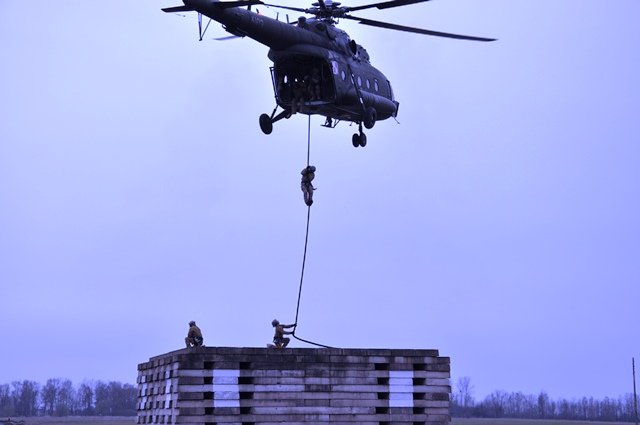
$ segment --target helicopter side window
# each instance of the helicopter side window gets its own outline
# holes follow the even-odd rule
[[[379,92],[379,87],[378,80],[376,79],[374,79],[374,90],[377,92]]]
[[[362,87],[362,80],[360,76],[357,77],[358,86],[361,87]]]
[[[371,87],[370,81],[369,79],[366,79],[366,86],[369,91]]]
[[[341,77],[343,81],[346,80],[346,74],[344,70],[342,70],[341,73]]]

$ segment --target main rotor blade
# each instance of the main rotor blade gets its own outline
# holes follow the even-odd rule
[[[349,11],[354,11],[366,9],[375,7],[379,9],[384,9],[402,6],[429,1],[431,0],[392,0],[388,1],[353,7],[349,7],[343,8]]]
[[[272,7],[280,8],[290,10],[306,13],[308,13],[306,9],[294,7],[284,6],[280,5],[270,4],[264,3],[265,6]]]
[[[372,26],[408,32],[434,36],[458,39],[467,40],[488,42],[495,41],[496,39],[463,35],[457,34],[447,33],[405,26],[373,20],[347,15],[342,18],[357,20],[361,24]]]
[[[212,3],[215,7],[225,9],[244,6],[248,6],[262,4],[264,3],[260,0],[239,0],[235,1],[217,1]]]

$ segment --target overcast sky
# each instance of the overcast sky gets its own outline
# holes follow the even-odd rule
[[[342,20],[339,25],[368,50],[373,64],[389,77],[400,105],[398,121],[386,120],[367,131],[368,147],[355,149],[350,143],[355,127],[322,128],[323,117],[311,118],[311,161],[317,168],[307,262],[297,335],[335,347],[390,348],[435,348],[451,359],[453,380],[469,376],[478,399],[495,390],[549,393],[551,397],[612,396],[632,392],[631,357],[640,361],[640,166],[640,50],[639,1],[438,0],[392,10],[358,12],[361,16],[442,31],[499,38],[494,44],[452,40],[389,31]],[[29,378],[43,383],[53,377],[135,382],[138,362],[182,347],[189,319],[198,321],[208,346],[262,347],[272,339],[271,320],[294,321],[307,213],[299,186],[301,169],[306,165],[307,116],[298,115],[276,123],[270,137],[260,133],[257,116],[275,107],[266,47],[248,39],[197,42],[197,16],[167,15],[159,8],[181,4],[170,0],[32,2],[0,0],[0,337],[3,361],[0,384]],[[217,23],[208,30],[210,38],[227,35]],[[261,13],[275,17],[276,9],[259,8]]]

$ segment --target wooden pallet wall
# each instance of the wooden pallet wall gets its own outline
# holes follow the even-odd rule
[[[448,357],[440,357],[437,350],[288,348],[283,350],[255,348],[199,347],[176,351],[155,357],[138,366],[138,381],[139,397],[137,423],[142,424],[264,425],[287,424],[344,424],[375,425],[416,424],[446,425],[450,420],[449,410],[450,390],[450,361]]]

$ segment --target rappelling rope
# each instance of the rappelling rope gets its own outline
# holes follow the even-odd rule
[[[308,242],[310,217],[311,206],[309,204],[308,206],[306,228],[305,238],[304,249],[300,280],[298,296],[295,319],[295,323],[297,326],[299,311],[304,275]],[[307,168],[310,163],[310,121],[311,115],[308,115],[308,132],[307,155]],[[317,343],[303,339],[295,335],[295,327],[292,336],[300,341],[310,344],[326,348],[334,348],[329,346]]]
[[[310,164],[310,119],[311,115],[308,115],[308,134],[307,153],[307,166],[311,165]]]

